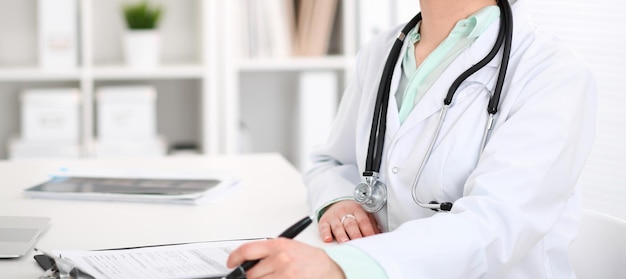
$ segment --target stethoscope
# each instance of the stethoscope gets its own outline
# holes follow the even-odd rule
[[[404,27],[394,43],[385,64],[378,89],[371,129],[365,168],[363,175],[364,181],[359,183],[354,190],[354,198],[367,212],[378,212],[385,206],[387,199],[387,186],[378,180],[386,129],[386,118],[392,77],[395,66],[398,60],[405,37],[421,20],[421,13],[419,13]],[[507,0],[497,0],[501,12],[499,33],[492,49],[484,58],[461,74],[452,84],[444,100],[437,127],[423,159],[412,183],[412,197],[414,202],[421,207],[438,211],[450,211],[453,206],[453,202],[442,202],[432,201],[428,203],[421,202],[417,196],[416,191],[418,183],[436,142],[450,105],[456,91],[463,81],[489,63],[496,55],[499,50],[503,45],[503,53],[494,92],[489,101],[487,109],[488,117],[481,143],[480,150],[484,149],[489,134],[494,124],[494,116],[497,111],[508,64],[510,53],[513,25],[511,8]]]

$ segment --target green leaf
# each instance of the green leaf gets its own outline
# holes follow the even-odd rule
[[[147,0],[143,0],[137,3],[133,3],[125,4],[122,8],[126,22],[128,28],[133,30],[140,29],[156,29],[159,22],[161,18],[163,11],[163,7],[159,5],[150,5]]]

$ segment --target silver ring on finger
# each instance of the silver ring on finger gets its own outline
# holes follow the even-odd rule
[[[345,220],[349,218],[350,218],[356,221],[356,217],[354,215],[350,214],[347,214],[343,216],[342,217],[340,221],[343,226]]]

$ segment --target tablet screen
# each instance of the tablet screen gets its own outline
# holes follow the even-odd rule
[[[48,181],[27,190],[33,192],[79,193],[103,193],[155,195],[181,195],[198,193],[206,191],[218,185],[220,181],[216,179],[152,179],[130,178],[107,178],[85,177],[56,177]]]

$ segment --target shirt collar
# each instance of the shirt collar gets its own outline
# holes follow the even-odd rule
[[[498,6],[494,5],[490,5],[474,13],[467,18],[457,22],[450,35],[462,36],[473,39],[478,37],[483,34],[486,29],[500,16],[500,10]],[[407,78],[410,78],[417,70],[414,54],[414,44],[420,40],[420,33],[418,32],[421,22],[418,22],[416,26],[412,29],[411,29],[407,35],[408,46],[404,55],[402,64],[403,68],[403,72]]]
[[[411,29],[411,30],[407,36],[408,40],[408,46],[404,55],[402,64],[403,68],[403,73],[409,80],[413,74],[417,71],[416,63],[414,53],[415,47],[414,49],[414,44],[420,40],[420,35],[418,32],[421,22],[418,22],[415,28]]]
[[[458,22],[467,21],[471,21],[474,25],[471,31],[468,36],[468,37],[472,38],[476,38],[483,34],[486,29],[500,16],[500,10],[498,6],[492,5],[484,8],[471,15],[471,16],[464,20]]]
[[[465,19],[459,20],[456,24],[451,33],[456,32],[467,33],[469,38],[475,38],[480,36],[494,21],[494,20],[500,16],[500,10],[498,6],[494,5],[490,5],[474,13]],[[418,32],[421,22],[419,22],[414,28],[410,30],[407,36],[409,43],[414,44],[420,40],[420,33]],[[464,30],[465,32],[461,31]]]

